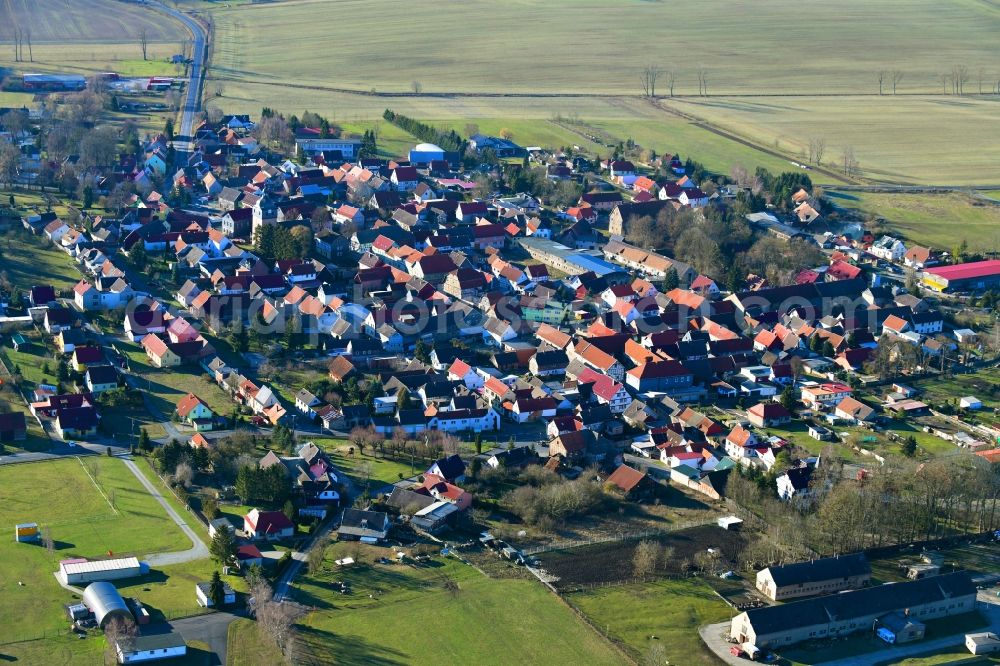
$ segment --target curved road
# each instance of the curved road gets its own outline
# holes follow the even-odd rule
[[[200,110],[201,103],[200,99],[204,73],[204,61],[207,49],[207,35],[202,25],[186,14],[165,5],[160,2],[152,2],[152,6],[180,21],[189,29],[193,37],[192,62],[190,66],[190,75],[185,102],[182,110],[181,121],[178,134],[190,138],[196,112]]]
[[[192,542],[192,547],[185,551],[180,551],[150,554],[144,559],[152,566],[160,566],[184,563],[209,557],[209,550],[198,534],[192,529],[184,519],[166,500],[162,494],[146,477],[132,459],[122,457],[125,464],[153,497],[158,501],[167,513],[176,523]]]

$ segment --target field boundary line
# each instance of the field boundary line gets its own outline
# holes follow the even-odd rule
[[[96,480],[83,462],[83,461],[79,456],[75,456],[77,460],[101,495],[112,509],[116,516],[120,516],[121,515],[118,509],[112,503],[103,490],[98,484]]]

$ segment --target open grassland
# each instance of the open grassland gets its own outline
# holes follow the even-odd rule
[[[1000,74],[995,65],[1000,47],[993,37],[1000,26],[1000,8],[991,3],[963,0],[945,5],[927,0],[848,0],[842,3],[701,3],[696,11],[680,11],[671,3],[628,0],[609,4],[600,0],[528,0],[500,5],[484,0],[448,4],[437,11],[387,0],[293,0],[288,2],[213,8],[217,33],[210,76],[224,86],[224,96],[209,102],[230,111],[257,113],[262,105],[297,113],[309,109],[354,124],[369,125],[388,106],[423,120],[455,123],[524,120],[536,128],[515,133],[515,140],[549,146],[567,144],[545,121],[555,114],[574,115],[623,139],[633,135],[645,146],[679,151],[725,173],[733,163],[786,169],[788,159],[800,160],[813,136],[826,139],[825,163],[834,164],[844,146],[852,146],[865,178],[897,182],[1000,184],[998,124],[994,97],[943,97],[940,77],[960,65],[966,72],[965,93],[991,92]],[[780,157],[740,144],[639,100],[641,70],[649,61],[673,71],[675,97],[664,105],[721,127]],[[343,48],[335,58],[305,58],[288,43],[356,43],[360,35],[393,46],[377,58],[363,48]],[[877,71],[899,69],[898,96],[878,96]],[[699,97],[699,72],[703,72],[711,97]],[[670,94],[664,75],[656,92]]]
[[[300,82],[359,90],[410,91],[413,80],[421,82],[424,91],[638,94],[640,69],[648,62],[677,63],[677,94],[698,93],[697,69],[705,68],[711,94],[877,92],[874,72],[900,62],[905,73],[900,92],[932,92],[941,89],[936,77],[956,63],[972,69],[995,67],[1000,8],[973,0],[959,0],[946,5],[928,0],[847,0],[837,3],[796,3],[785,0],[768,3],[710,1],[681,12],[675,4],[662,2],[586,0],[526,0],[500,4],[486,0],[444,3],[431,12],[423,5],[381,0],[297,0],[220,9],[214,11],[218,33],[214,66],[219,74],[237,78]],[[374,56],[363,48],[338,48],[335,57],[305,58],[287,43],[358,45],[361,38],[392,46]]]
[[[178,40],[186,37],[186,32],[170,18],[146,6],[114,0],[5,0],[0,6],[0,25],[30,30],[33,43],[97,42],[124,41],[135,42],[141,30],[146,30],[150,42]]]
[[[101,558],[113,553],[118,556],[133,554],[141,557],[149,553],[190,548],[190,542],[120,460],[101,457],[83,458],[0,467],[0,524],[11,530],[16,523],[35,522],[50,529],[56,547],[50,555],[42,545],[16,543],[11,536],[0,540],[0,559],[4,564],[4,574],[0,578],[0,615],[6,619],[0,625],[0,643],[37,637],[44,633],[50,635],[64,627],[61,604],[71,601],[72,595],[59,586],[53,575],[59,560],[71,557]]]
[[[148,6],[117,0],[6,0],[0,3],[0,71],[77,73],[85,75],[103,71],[116,71],[129,76],[172,75],[180,71],[167,61],[172,54],[179,53],[182,42],[191,38],[189,32],[174,19]],[[26,33],[22,61],[16,61],[11,32],[18,27]],[[144,30],[147,38],[147,59],[143,61],[138,38]],[[31,44],[30,53],[27,45],[29,35]]]
[[[626,645],[630,653],[641,663],[654,645],[661,647],[671,664],[714,664],[718,663],[702,643],[697,631],[700,625],[722,621],[732,616],[732,611],[707,583],[698,579],[660,581],[601,588],[570,594],[568,598],[589,617],[592,622]]]
[[[818,137],[826,141],[823,163],[835,169],[843,162],[842,154],[845,146],[852,148],[863,177],[878,181],[905,182],[924,184],[1000,184],[1000,142],[992,139],[1000,130],[1000,96],[949,97],[939,96],[793,97],[671,100],[665,104],[796,159],[806,159],[811,138]]]
[[[85,640],[81,640],[67,631],[62,635],[48,639],[6,644],[0,645],[0,661],[8,661],[20,664],[43,664],[47,666],[103,666],[105,662],[104,655],[105,641],[99,633],[94,632]]]
[[[621,656],[549,592],[534,580],[497,580],[484,577],[473,568],[452,559],[437,558],[421,566],[368,564],[375,558],[391,554],[388,550],[338,543],[329,548],[322,571],[299,578],[294,590],[295,599],[316,609],[304,618],[297,664],[327,663],[326,655],[336,655],[336,663],[353,665],[427,662],[483,664],[515,663],[584,664],[621,664]],[[338,570],[332,560],[351,555],[366,563]],[[333,591],[333,582],[347,580],[353,591],[344,596]]]
[[[979,201],[963,193],[935,194],[913,193],[874,193],[827,191],[839,206],[858,209],[868,215],[884,218],[889,226],[897,231],[911,242],[950,252],[964,240],[972,251],[990,251],[1000,248],[1000,206]]]

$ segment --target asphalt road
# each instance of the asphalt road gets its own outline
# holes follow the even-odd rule
[[[190,76],[178,134],[190,137],[196,112],[200,110],[200,98],[204,73],[204,61],[206,50],[207,36],[201,24],[182,12],[169,7],[159,2],[154,2],[150,5],[170,15],[185,24],[192,33],[194,42],[192,52],[192,62],[190,66]]]
[[[199,641],[207,644],[213,653],[209,663],[213,666],[224,666],[227,662],[228,629],[230,624],[240,616],[224,611],[218,611],[213,613],[177,620],[171,622],[172,627],[181,634],[186,642]]]

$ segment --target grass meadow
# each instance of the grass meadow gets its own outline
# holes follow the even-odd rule
[[[188,549],[191,543],[120,460],[94,456],[0,467],[0,523],[9,535],[0,540],[0,559],[4,564],[4,574],[0,578],[0,616],[6,618],[0,626],[0,643],[56,632],[65,627],[61,604],[69,602],[72,595],[59,586],[53,575],[58,568],[58,561],[71,557],[93,558],[134,555],[141,558],[149,553]],[[56,550],[50,555],[42,545],[15,542],[12,535],[14,525],[23,522],[35,522],[50,529]]]
[[[856,208],[866,213],[886,219],[887,224],[911,242],[950,252],[965,239],[972,251],[986,251],[1000,249],[1000,206],[979,201],[961,193],[936,194],[920,193],[878,193],[838,192],[832,187],[829,192],[838,204],[845,207]]]
[[[697,632],[699,625],[724,621],[732,615],[732,611],[707,583],[698,579],[664,580],[640,584],[631,584],[600,588],[569,594],[570,601],[584,612],[590,620],[626,645],[632,656],[642,663],[654,644],[661,646],[670,664],[714,664],[719,663],[704,646]]]
[[[298,578],[293,594],[298,601],[315,609],[303,619],[297,664],[327,663],[319,655],[336,655],[338,663],[347,665],[443,662],[486,664],[514,663],[587,664],[621,664],[621,656],[535,580],[488,579],[471,567],[453,559],[437,557],[421,566],[369,564],[377,557],[392,554],[386,550],[338,542],[328,549],[326,562],[320,572]],[[362,563],[343,570],[336,567],[332,560],[350,555]],[[334,582],[347,580],[353,592],[345,596],[333,591]]]
[[[632,135],[646,147],[689,154],[717,171],[727,172],[734,163],[780,169],[800,158],[814,136],[826,140],[826,163],[836,163],[845,145],[853,148],[864,178],[880,181],[927,183],[1000,184],[1000,143],[982,138],[996,135],[998,98],[989,95],[1000,75],[996,62],[1000,47],[993,37],[1000,26],[1000,10],[993,4],[967,0],[942,5],[928,0],[849,0],[839,3],[702,3],[696,11],[679,12],[671,3],[632,0],[610,3],[599,0],[528,0],[500,5],[484,0],[450,4],[439,11],[383,0],[292,0],[288,2],[213,6],[217,34],[207,92],[222,84],[223,96],[208,101],[229,111],[257,113],[262,105],[297,113],[309,109],[362,128],[374,125],[385,106],[427,121],[463,126],[472,120],[484,127],[519,122],[514,140],[551,146],[584,141],[547,122],[555,114],[574,115],[622,140]],[[673,73],[675,99],[665,101],[666,111],[641,101],[640,71],[650,61]],[[356,43],[360,35],[392,46],[377,56],[361,48],[341,47],[333,58],[309,58],[287,44]],[[966,70],[965,97],[942,96],[941,77],[958,65]],[[693,120],[672,115],[673,108],[782,155],[778,157],[712,133]],[[896,69],[901,73],[896,96],[878,96],[878,71]],[[392,135],[385,143],[386,154],[399,155],[410,140]],[[706,80],[710,97],[699,97],[699,74]],[[662,77],[658,94],[669,92]]]

